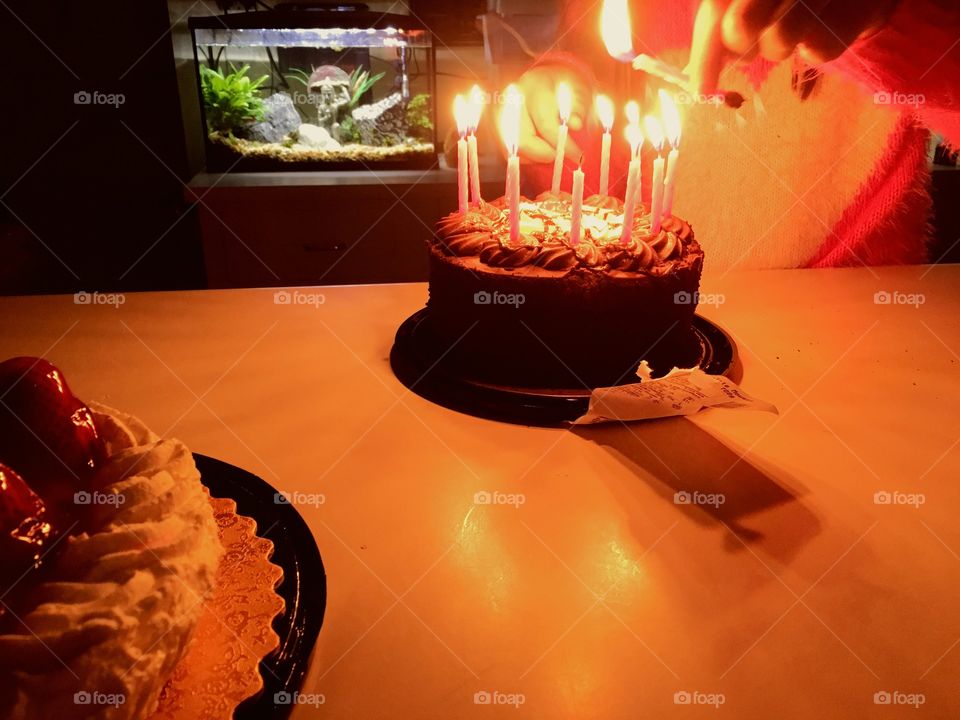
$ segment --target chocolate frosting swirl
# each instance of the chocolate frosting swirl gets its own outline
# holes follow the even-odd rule
[[[436,243],[447,254],[462,257],[475,256],[490,267],[517,268],[531,265],[552,271],[565,272],[578,267],[625,272],[662,272],[661,266],[668,267],[681,257],[692,232],[688,224],[674,217],[665,218],[656,237],[650,233],[650,217],[641,215],[635,218],[631,241],[625,245],[620,245],[618,232],[597,231],[595,221],[592,227],[586,221],[591,217],[603,220],[623,213],[623,203],[615,197],[596,195],[586,198],[582,241],[575,247],[570,245],[568,231],[570,194],[544,192],[534,202],[521,197],[521,242],[510,244],[508,219],[503,198],[471,208],[466,214],[452,213],[437,222]]]
[[[509,267],[513,268],[520,267],[530,264],[537,256],[541,250],[540,246],[531,244],[505,245],[500,242],[495,245],[489,245],[480,251],[480,259],[488,265],[495,267]]]

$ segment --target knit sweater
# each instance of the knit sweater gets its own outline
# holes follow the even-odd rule
[[[682,104],[683,126],[675,205],[676,214],[690,221],[707,253],[706,270],[894,264],[926,261],[931,203],[929,194],[928,127],[936,130],[954,144],[960,144],[960,7],[948,0],[904,0],[885,30],[854,44],[840,59],[826,65],[806,94],[795,89],[799,64],[789,61],[774,65],[761,59],[727,68],[721,78],[721,88],[741,93],[747,100],[739,109],[708,103]],[[578,0],[566,7],[567,29],[558,52],[547,53],[537,64],[559,64],[580,74],[590,86],[620,97],[635,97],[644,109],[655,107],[655,82],[639,72],[629,72],[604,54],[595,16],[600,4]],[[633,3],[636,48],[683,65],[692,29],[694,4],[673,2],[670,13],[656,14],[653,6],[666,4],[665,0],[645,0]],[[584,151],[587,194],[599,185],[599,127],[591,117],[580,132],[570,133]],[[628,158],[621,114],[615,127],[611,179],[612,192],[622,193]],[[525,187],[532,191],[548,186],[550,167],[532,165],[525,174]],[[649,203],[654,151],[646,143],[643,155],[643,198]],[[571,165],[568,161],[562,187],[569,189]]]

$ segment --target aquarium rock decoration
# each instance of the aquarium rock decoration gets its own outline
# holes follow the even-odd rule
[[[298,140],[294,147],[302,147],[312,149],[328,150],[339,149],[341,146],[339,142],[331,136],[330,132],[326,129],[312,124],[301,124],[297,131]]]
[[[400,92],[396,92],[376,102],[355,108],[352,115],[359,131],[362,143],[374,146],[396,145],[402,143],[406,130],[406,109]]]
[[[276,93],[263,100],[263,121],[252,123],[243,133],[245,137],[251,140],[267,143],[281,143],[287,135],[297,130],[302,122],[300,116],[290,96],[284,93]]]

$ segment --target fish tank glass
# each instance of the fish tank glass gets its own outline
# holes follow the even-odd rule
[[[429,167],[437,163],[434,91],[435,52],[430,31],[411,16],[370,12],[364,5],[308,5],[284,4],[270,10],[190,18],[206,144],[208,170],[216,172],[391,167]]]

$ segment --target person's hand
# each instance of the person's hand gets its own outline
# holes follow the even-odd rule
[[[525,101],[521,114],[519,155],[532,163],[551,163],[555,155],[560,123],[556,100],[556,88],[558,83],[564,81],[568,83],[572,92],[571,115],[567,125],[571,131],[578,131],[583,127],[590,105],[591,89],[578,74],[568,68],[546,65],[533,68],[525,73],[517,83]],[[583,153],[574,140],[568,136],[565,147],[565,156],[576,161]]]
[[[784,60],[797,50],[803,59],[814,65],[830,61],[840,56],[851,44],[880,30],[893,14],[900,0],[805,0],[798,2],[791,0],[703,0],[696,19],[689,72],[694,90],[700,92],[714,92],[720,71],[727,62],[750,59],[759,54],[772,61]]]

